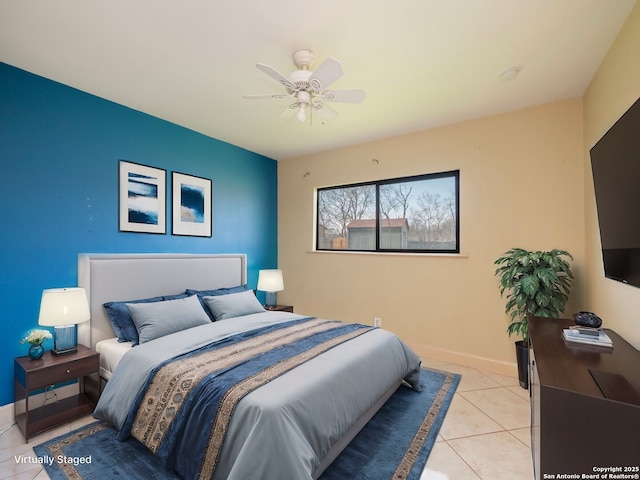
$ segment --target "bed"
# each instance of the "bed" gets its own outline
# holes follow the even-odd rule
[[[78,325],[78,342],[95,348],[101,352],[101,376],[106,382],[94,416],[116,426],[123,441],[131,434],[140,440],[185,478],[233,479],[254,477],[302,480],[317,478],[401,384],[419,389],[420,359],[394,335],[381,329],[314,318],[285,312],[257,311],[236,317],[228,306],[232,299],[249,297],[235,288],[246,285],[247,258],[244,254],[212,255],[133,254],[129,255],[81,254],[78,260],[79,285],[87,290],[92,320]],[[230,318],[200,323],[190,328],[148,338],[135,347],[132,343],[119,342],[103,305],[110,302],[159,297],[195,305],[194,297],[183,294],[186,290],[204,292],[231,290],[226,297],[198,295],[199,304],[222,309]],[[157,419],[160,400],[168,395],[158,385],[175,389],[176,380],[161,382],[177,368],[196,377],[195,368],[214,363],[206,355],[232,362],[256,348],[266,348],[261,354],[241,362],[242,368],[216,369],[232,377],[237,369],[246,369],[247,378],[225,391],[221,386],[229,380],[221,374],[206,372],[208,382],[188,397],[193,401],[176,414],[168,404],[163,404],[163,419]],[[173,305],[165,302],[152,306],[129,306],[132,312],[145,313]],[[168,412],[173,423],[182,425],[165,434]],[[287,359],[270,359],[276,352],[286,351]],[[229,414],[225,425],[219,418]],[[172,442],[165,442],[163,436],[173,438]],[[275,342],[277,347],[262,347]],[[159,434],[164,443],[154,440]]]

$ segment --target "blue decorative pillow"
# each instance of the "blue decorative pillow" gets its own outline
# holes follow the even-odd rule
[[[131,342],[134,346],[138,344],[139,336],[129,310],[125,304],[128,303],[149,303],[187,297],[187,293],[183,293],[175,295],[162,296],[126,301],[119,301],[109,302],[104,304],[105,311],[119,342]]]
[[[166,295],[162,297],[163,301],[179,299],[186,298],[190,296],[192,296],[184,292],[183,293],[172,295]],[[136,303],[134,302],[126,302],[129,303]]]
[[[202,325],[212,323],[195,295],[187,297],[159,302],[145,303],[131,303],[125,304],[130,311],[138,332],[140,345],[144,343],[169,334]]]
[[[202,290],[186,289],[185,293],[188,295],[197,295],[202,305],[212,321],[215,321],[215,318],[208,306],[203,300],[203,297],[208,296],[217,296],[226,295],[230,294],[243,292],[248,290],[246,283],[245,285],[215,289],[207,290]]]
[[[251,290],[247,290],[243,292],[224,295],[212,296],[206,296],[202,298],[213,315],[215,320],[222,320],[257,313],[264,312],[265,310]]]
[[[132,318],[130,312],[125,303],[149,303],[163,301],[163,296],[134,300],[127,302],[118,301],[114,302],[108,302],[103,305],[115,332],[119,342],[130,342],[134,345],[138,345],[138,333]]]

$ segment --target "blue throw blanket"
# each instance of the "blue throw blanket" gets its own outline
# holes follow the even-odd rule
[[[134,436],[185,478],[210,478],[216,465],[233,411],[238,402],[250,392],[314,357],[348,340],[371,330],[369,326],[305,318],[245,332],[205,346],[162,363],[152,371],[143,389],[139,393],[120,434],[121,439]]]

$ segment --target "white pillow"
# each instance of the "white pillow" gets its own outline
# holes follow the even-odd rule
[[[141,344],[166,335],[211,322],[195,294],[188,297],[172,300],[149,303],[126,303],[139,335],[139,343]]]
[[[266,311],[257,299],[252,290],[248,290],[243,292],[217,296],[205,296],[203,299],[216,320],[222,320],[262,312]]]

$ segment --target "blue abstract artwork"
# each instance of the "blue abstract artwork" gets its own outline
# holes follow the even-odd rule
[[[180,213],[182,222],[197,223],[205,223],[205,192],[204,188],[197,186],[185,184],[183,183],[180,187]]]
[[[128,172],[128,222],[151,225],[158,225],[159,218],[158,183],[158,178],[132,172]]]
[[[172,172],[172,182],[173,186],[172,197],[172,208],[173,214],[172,231],[173,235],[212,237],[212,179],[203,178],[177,172]]]
[[[119,231],[125,231],[143,233],[166,233],[166,170],[120,160],[119,165]]]

